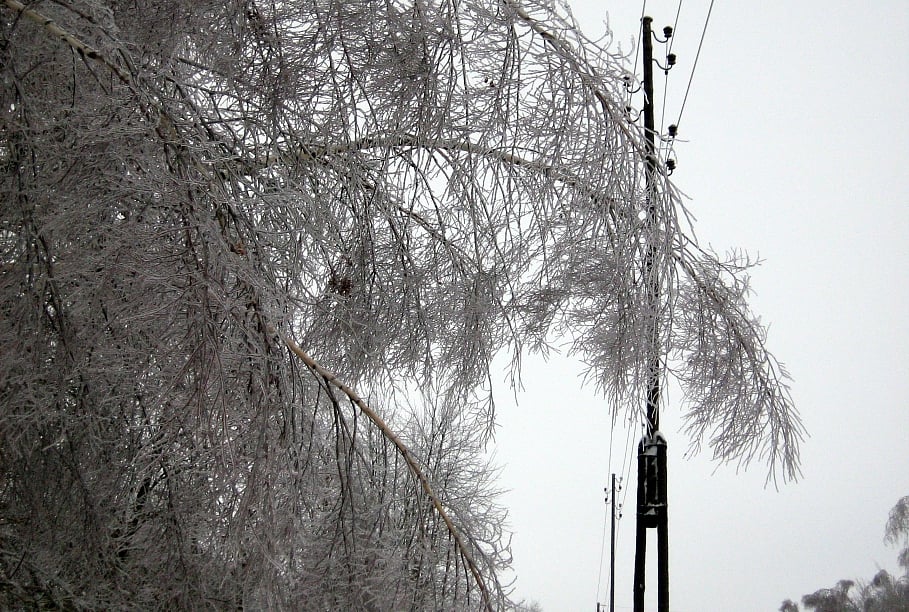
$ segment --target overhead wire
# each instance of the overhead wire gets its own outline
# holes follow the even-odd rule
[[[675,123],[676,126],[680,125],[682,115],[683,115],[699,59],[712,12],[715,0],[711,0],[708,10],[695,58],[689,78],[682,104],[679,113],[678,118]]]
[[[610,516],[610,512],[608,505],[604,510],[603,528],[601,540],[599,569],[598,573],[597,594],[597,601],[599,602],[601,583],[603,571],[605,548],[606,526]],[[612,416],[612,421],[610,429],[608,453],[607,472],[611,477],[613,474],[612,467],[613,457],[614,435],[616,424],[616,415],[614,412]],[[604,492],[607,490],[604,487]]]
[[[634,65],[633,67],[636,75],[637,72],[637,64],[639,59],[641,47],[642,39],[642,29],[643,19],[646,13],[647,0],[643,0],[641,12],[639,20],[639,27],[637,40],[635,54]]]
[[[635,429],[630,420],[628,422],[628,429],[626,437],[626,442],[622,475],[622,481],[623,485],[622,492],[623,493],[620,508],[624,508],[629,488],[630,476],[631,469],[634,462],[627,459],[633,456],[634,448],[631,443]],[[619,527],[620,521],[616,529],[616,539],[618,543],[620,532]],[[620,511],[620,518],[622,513]]]
[[[603,572],[603,568],[605,552],[605,546],[606,528],[609,515],[609,510],[605,508],[603,522],[601,544],[597,586],[596,593],[596,601],[600,602],[600,592]]]
[[[626,502],[628,491],[631,471],[634,461],[629,461],[629,457],[633,458],[634,450],[631,443],[635,429],[631,419],[628,423],[622,468],[619,473],[622,486],[622,497],[618,507],[623,508]],[[715,0],[711,0],[702,30],[697,50],[688,81],[680,110],[675,125],[679,126],[686,106],[706,34]],[[665,130],[666,105],[668,96],[668,71],[664,70],[665,75],[663,97],[661,112],[660,129],[661,135]],[[682,8],[683,0],[679,0],[673,27],[673,35],[668,42],[667,55],[672,52]],[[608,515],[608,510],[604,515],[603,535],[601,549],[600,570],[598,575],[597,600],[599,599],[603,567],[603,551],[605,544],[605,528]],[[642,39],[642,30],[640,29],[635,51],[634,62],[634,70],[637,71]],[[615,539],[617,547],[622,531],[620,527],[621,510],[616,521]],[[609,466],[611,471],[613,448],[612,430],[610,436]],[[643,0],[640,18],[642,22],[646,12],[647,1]],[[630,86],[627,93],[629,103],[634,91]],[[674,142],[674,137],[670,142],[670,153]]]
[[[617,497],[617,512],[615,534],[616,549],[619,548],[620,537],[622,532],[621,527],[622,523],[621,521],[623,510],[629,487],[626,485],[629,481],[631,468],[634,462],[628,460],[633,453],[632,441],[636,426],[636,424],[632,424],[633,418],[626,420],[627,431],[626,434],[626,441],[623,456],[623,465],[619,475],[619,484],[622,493],[621,502],[618,502],[618,494]]]
[[[598,574],[598,578],[596,594],[597,602],[599,602],[605,551],[605,542],[607,521],[609,520],[610,513],[607,505],[604,511],[603,526],[602,531],[600,551],[600,558]],[[614,442],[614,435],[616,423],[616,416],[613,412],[609,438],[607,469],[607,474],[612,475],[613,450]],[[604,487],[604,492],[607,490]]]
[[[608,517],[608,510],[604,509],[604,513],[601,540],[599,565],[597,577],[596,601],[599,602],[601,585],[603,570],[605,545],[606,529]],[[611,473],[612,465],[612,452],[614,428],[614,418],[613,425],[610,429],[608,458],[607,463],[607,473]]]
[[[633,431],[629,420],[625,447],[623,455],[623,465],[620,473],[620,482],[625,484],[630,476],[630,468],[631,464],[628,460],[630,443]],[[636,74],[643,34],[643,20],[646,14],[647,0],[642,0],[641,14],[640,12],[638,35],[633,68]],[[622,486],[623,496],[619,508],[623,508],[628,486]],[[619,528],[619,522],[617,519],[616,534],[616,541],[618,541],[620,531]],[[629,102],[633,91],[628,90]]]
[[[664,70],[664,88],[662,104],[660,127],[660,134],[664,134],[665,122],[665,116],[668,87],[668,70]],[[676,39],[679,19],[683,3],[683,0],[679,0],[677,11],[673,25],[673,33],[668,42],[667,55],[672,53],[672,48]]]
[[[619,510],[624,507],[629,489],[630,474],[634,461],[629,461],[629,457],[633,457],[634,449],[631,444],[635,430],[634,419],[629,419],[621,472],[622,494],[621,501],[618,505]],[[679,126],[685,109],[704,42],[715,0],[711,0],[707,13],[683,99],[675,126]],[[666,75],[664,86],[660,125],[660,133],[664,133],[665,127],[666,105],[668,86],[668,71],[663,70]],[[679,0],[673,27],[673,35],[669,41],[667,55],[672,52],[683,3],[683,0]],[[599,603],[600,588],[603,566],[603,547],[605,543],[605,529],[607,518],[604,517],[603,536],[603,545],[601,549],[600,570],[598,576],[597,599]],[[642,29],[639,33],[634,60],[634,70],[637,71],[641,43]],[[615,538],[617,547],[622,532],[620,528],[621,509],[616,520]],[[610,436],[610,447],[609,464],[611,473],[613,441],[611,431]],[[646,0],[642,1],[641,22],[646,12]],[[632,88],[628,88],[628,98],[629,102],[634,92]],[[670,153],[676,139],[672,138],[669,145]],[[608,516],[608,511],[604,514]]]
[[[604,512],[603,528],[600,551],[601,551],[596,594],[597,604],[599,601],[602,577],[605,545],[606,527],[611,511],[607,508]],[[632,69],[637,75],[637,67],[640,55],[643,31],[643,19],[646,13],[647,0],[642,0],[638,29],[638,33]],[[608,473],[612,475],[613,445],[613,438],[616,422],[615,415],[613,415],[609,446]],[[620,483],[628,479],[621,476],[625,473],[630,436],[626,439],[625,452],[623,456],[623,465],[620,473]],[[626,86],[626,106],[630,105],[632,97],[636,89],[630,81]],[[615,528],[616,542],[618,541],[619,530],[618,519],[616,519],[617,523]],[[618,503],[619,508],[623,505]]]
[[[695,74],[712,13],[715,0],[711,0],[708,9],[703,26],[694,60],[679,113],[674,124],[677,132],[686,106]],[[667,146],[666,158],[670,157],[674,149],[676,138],[672,137]],[[680,9],[682,4],[680,0]]]
[[[638,32],[634,57],[634,61],[632,66],[633,74],[637,75],[637,67],[640,55],[642,39],[642,25],[646,10],[647,0],[643,0],[641,12],[639,20]],[[633,87],[633,83],[630,82],[626,84],[626,92],[625,105],[630,105],[632,97],[637,90],[637,88]]]
[[[631,444],[635,427],[631,423],[630,419],[626,421],[627,430],[625,446],[623,456],[623,465],[618,475],[619,479],[618,484],[622,493],[622,501],[618,502],[618,493],[616,496],[616,504],[617,512],[615,533],[616,543],[616,548],[618,548],[620,529],[621,510],[624,505],[625,497],[627,494],[627,488],[624,484],[630,476],[630,470],[633,463],[628,461]],[[605,509],[604,516],[603,533],[601,543],[601,547],[600,566],[598,575],[597,592],[597,603],[599,601],[603,571],[605,543],[605,531],[610,515],[610,509]],[[610,435],[610,452],[609,456],[610,470],[609,474],[612,474],[611,466],[613,451],[613,434],[617,420],[613,417],[613,426]]]

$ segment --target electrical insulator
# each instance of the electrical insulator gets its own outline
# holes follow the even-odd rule
[[[676,137],[678,128],[676,124],[672,124],[668,126],[668,133],[670,137]]]
[[[665,38],[668,39],[672,36],[673,30],[672,26],[665,26],[663,29],[663,33]]]
[[[673,159],[669,159],[665,162],[667,167],[670,172],[674,171],[676,167],[676,161]]]
[[[674,66],[676,62],[677,57],[676,54],[671,53],[667,55],[667,66],[670,67]]]

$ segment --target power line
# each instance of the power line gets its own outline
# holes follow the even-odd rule
[[[677,31],[678,23],[683,3],[683,0],[680,0],[678,5],[677,12],[674,22],[673,27],[673,32]],[[676,39],[672,38],[669,43],[668,52],[671,52],[675,40]]]
[[[711,15],[714,4],[714,0],[711,0],[700,39],[694,62],[680,111],[678,118],[675,124],[676,126],[680,125],[681,118],[684,112],[693,79],[704,40]]]
[[[598,577],[596,593],[596,601],[600,602],[601,583],[603,571],[604,554],[606,530],[606,526],[608,518],[608,510],[604,510],[604,513],[601,542],[601,550],[598,574]]]
[[[638,35],[637,39],[633,66],[634,74],[637,74],[637,66],[641,47],[642,37],[642,25],[639,25]],[[637,90],[631,86],[632,82],[626,83],[626,105],[630,105],[634,92]],[[642,24],[646,11],[647,0],[643,0],[639,24]]]
[[[619,521],[616,532],[616,545],[617,547],[621,533],[620,529],[622,513],[624,508],[629,488],[628,483],[629,483],[631,467],[633,463],[626,460],[632,455],[629,448],[637,424],[632,425],[630,420],[627,422],[628,430],[626,438],[626,443],[622,474],[623,489],[622,500],[620,504]]]
[[[639,27],[639,34],[636,47],[634,65],[634,70],[637,71],[637,62],[638,62],[641,45],[642,37],[642,27]],[[644,17],[646,13],[646,8],[647,0],[643,0],[639,24],[641,24]]]
[[[628,428],[626,436],[626,442],[623,460],[623,464],[622,473],[626,483],[630,477],[631,466],[633,462],[629,462],[628,459],[631,455],[630,449],[631,445],[631,441],[637,424],[633,425],[631,423],[630,418],[628,421]],[[628,490],[627,486],[624,490],[622,501],[622,505],[624,505]]]
[[[626,420],[627,432],[624,452],[622,469],[619,473],[619,481],[623,485],[619,488],[622,492],[622,501],[616,503],[617,513],[615,520],[615,547],[618,548],[622,512],[627,494],[627,488],[625,484],[630,476],[632,462],[627,461],[631,455],[630,450],[631,442],[635,427],[630,420]],[[605,551],[606,523],[609,519],[609,510],[604,510],[604,514],[601,541],[597,588],[596,593],[596,601],[600,602]],[[613,446],[613,439],[616,420],[614,416],[610,433],[609,460],[610,473],[612,474]]]
[[[661,135],[664,131],[665,121],[666,102],[668,97],[668,71],[664,71],[664,88],[662,104],[660,130]],[[666,53],[671,55],[676,36],[681,9],[683,4],[683,0],[679,0],[677,11],[673,26],[673,34],[669,40],[669,45]]]
[[[599,601],[604,557],[606,525],[607,517],[604,510],[603,526],[601,539],[600,558],[596,596],[597,603]],[[616,424],[616,416],[614,412],[612,415],[609,439],[608,456],[608,462],[607,460],[608,469],[607,473],[613,474],[612,464],[613,460],[613,450],[614,432]]]

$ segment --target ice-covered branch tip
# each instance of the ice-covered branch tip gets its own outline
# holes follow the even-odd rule
[[[897,544],[902,539],[909,546],[909,496],[904,496],[897,502],[891,510],[885,528],[885,540],[890,543]]]
[[[767,480],[776,482],[778,472],[786,480],[796,480],[799,475],[799,447],[804,435],[804,429],[788,389],[789,374],[765,346],[766,330],[751,312],[745,299],[749,289],[746,277],[729,276],[731,264],[723,264],[716,259],[689,254],[689,258],[675,257],[682,274],[679,284],[678,303],[672,329],[675,356],[685,365],[676,374],[684,388],[689,409],[685,415],[686,431],[690,435],[692,450],[697,451],[706,436],[714,458],[723,462],[736,461],[745,468],[756,456],[768,464]]]

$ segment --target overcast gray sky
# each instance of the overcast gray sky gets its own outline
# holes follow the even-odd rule
[[[909,6],[904,0],[719,2],[715,4],[680,128],[675,181],[689,197],[699,239],[720,252],[737,247],[765,260],[753,273],[753,307],[770,325],[769,347],[794,375],[792,392],[810,435],[802,449],[804,479],[794,484],[765,488],[763,465],[738,474],[734,466],[717,468],[706,456],[683,459],[688,442],[680,430],[680,395],[672,390],[662,418],[669,445],[671,592],[673,612],[774,611],[785,597],[794,599],[848,577],[870,578],[880,566],[894,571],[897,551],[882,544],[883,527],[892,504],[909,492],[909,288],[909,70]],[[593,610],[608,597],[608,525],[603,493],[611,473],[627,469],[639,431],[614,430],[609,455],[611,419],[592,389],[580,389],[579,364],[559,358],[528,360],[518,408],[500,393],[498,455],[515,537],[513,541],[518,595],[538,601],[547,612]],[[666,122],[677,119],[710,0],[688,0],[682,7],[673,50],[680,57],[668,83]],[[641,1],[570,0],[585,33],[595,38],[609,26],[627,51],[638,29]],[[626,482],[625,517],[619,522],[616,609],[631,610],[634,525],[634,474]],[[646,8],[657,29],[674,22],[679,2],[649,1]],[[648,574],[648,600],[655,601],[655,565]]]

